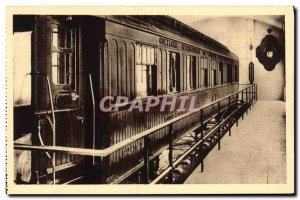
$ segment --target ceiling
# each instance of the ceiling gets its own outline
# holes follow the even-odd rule
[[[239,18],[252,19],[280,29],[282,29],[284,25],[282,22],[283,20],[283,16],[279,15],[268,15],[260,16],[262,15],[244,16],[212,16],[214,15],[208,16],[200,16],[202,15],[196,16],[187,16],[182,15],[178,16],[171,16],[178,20],[192,27],[193,27],[193,23],[194,24],[197,22],[210,19],[225,18]]]

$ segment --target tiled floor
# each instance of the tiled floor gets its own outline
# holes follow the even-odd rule
[[[263,101],[261,100],[256,103],[250,112],[244,116],[244,120],[239,120],[239,127],[233,127],[231,137],[226,134],[221,141],[221,149],[220,151],[215,147],[206,158],[204,162],[204,172],[200,172],[200,166],[198,166],[192,174],[186,181],[187,184],[201,184],[208,183],[217,184],[230,183],[234,184],[249,183],[286,183],[286,149],[285,106],[285,102],[279,101]]]

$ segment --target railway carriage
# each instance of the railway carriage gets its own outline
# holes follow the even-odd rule
[[[188,96],[187,102],[191,102],[192,96],[196,96],[195,107],[197,108],[237,91],[239,78],[239,65],[238,58],[220,43],[169,16],[44,16],[14,15],[14,47],[21,51],[25,37],[17,37],[25,34],[31,51],[27,56],[31,64],[27,67],[14,65],[14,75],[28,81],[16,82],[15,86],[29,92],[26,99],[22,96],[15,95],[14,108],[14,138],[16,142],[38,145],[47,145],[93,149],[103,149],[119,143],[139,133],[184,114],[187,111],[178,111],[180,104],[179,99],[183,96]],[[31,152],[15,150],[16,182],[43,183],[52,182],[51,175],[56,173],[56,182],[66,182],[65,177],[80,173],[87,177],[100,176],[107,184],[115,174],[137,164],[142,157],[144,141],[139,140],[115,152],[105,159],[88,156],[72,155],[65,153]],[[146,112],[135,110],[129,113],[127,104],[121,106],[114,100],[119,96],[126,96],[129,100],[128,105],[139,96],[144,105],[149,99],[154,97],[170,101],[177,97],[174,111],[168,107],[161,113],[159,109],[160,104]],[[199,117],[195,115],[174,123],[174,140],[199,122]],[[164,128],[150,136],[151,149],[153,153],[168,143],[168,128]],[[103,112],[98,106],[103,98],[108,96],[112,97],[104,106],[111,111]],[[212,107],[204,112],[205,118],[209,118],[218,111]],[[15,54],[14,60],[23,59]],[[226,108],[225,102],[221,102],[221,107]]]

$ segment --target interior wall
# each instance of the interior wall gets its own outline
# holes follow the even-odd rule
[[[283,46],[284,42],[284,35],[280,24],[277,26],[271,23],[266,23],[271,20],[275,21],[279,17],[277,16],[273,19],[269,15],[265,21],[259,20],[264,18],[263,16],[255,17],[209,17],[199,20],[199,17],[193,16],[194,17],[186,18],[180,17],[178,19],[188,24],[192,27],[220,42],[225,45],[234,53],[238,56],[240,64],[240,69],[239,73],[240,79],[240,83],[249,83],[248,76],[248,66],[251,60],[254,64],[255,70],[255,78],[254,83],[258,85],[258,99],[267,100],[283,100],[285,81],[285,69],[284,58],[278,63],[273,71],[269,71],[265,70],[263,65],[260,63],[256,57],[256,49],[260,44],[263,38],[268,34],[267,29],[272,28],[273,30],[272,35],[274,35]],[[251,57],[250,44],[253,43],[252,58]]]

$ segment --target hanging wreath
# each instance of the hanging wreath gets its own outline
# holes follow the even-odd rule
[[[282,56],[282,47],[278,40],[272,35],[271,34],[272,30],[270,29],[268,29],[268,31],[269,35],[266,35],[261,42],[261,43],[256,49],[256,56],[261,64],[263,64],[265,69],[269,71],[272,71],[275,67],[277,63],[281,60]]]

